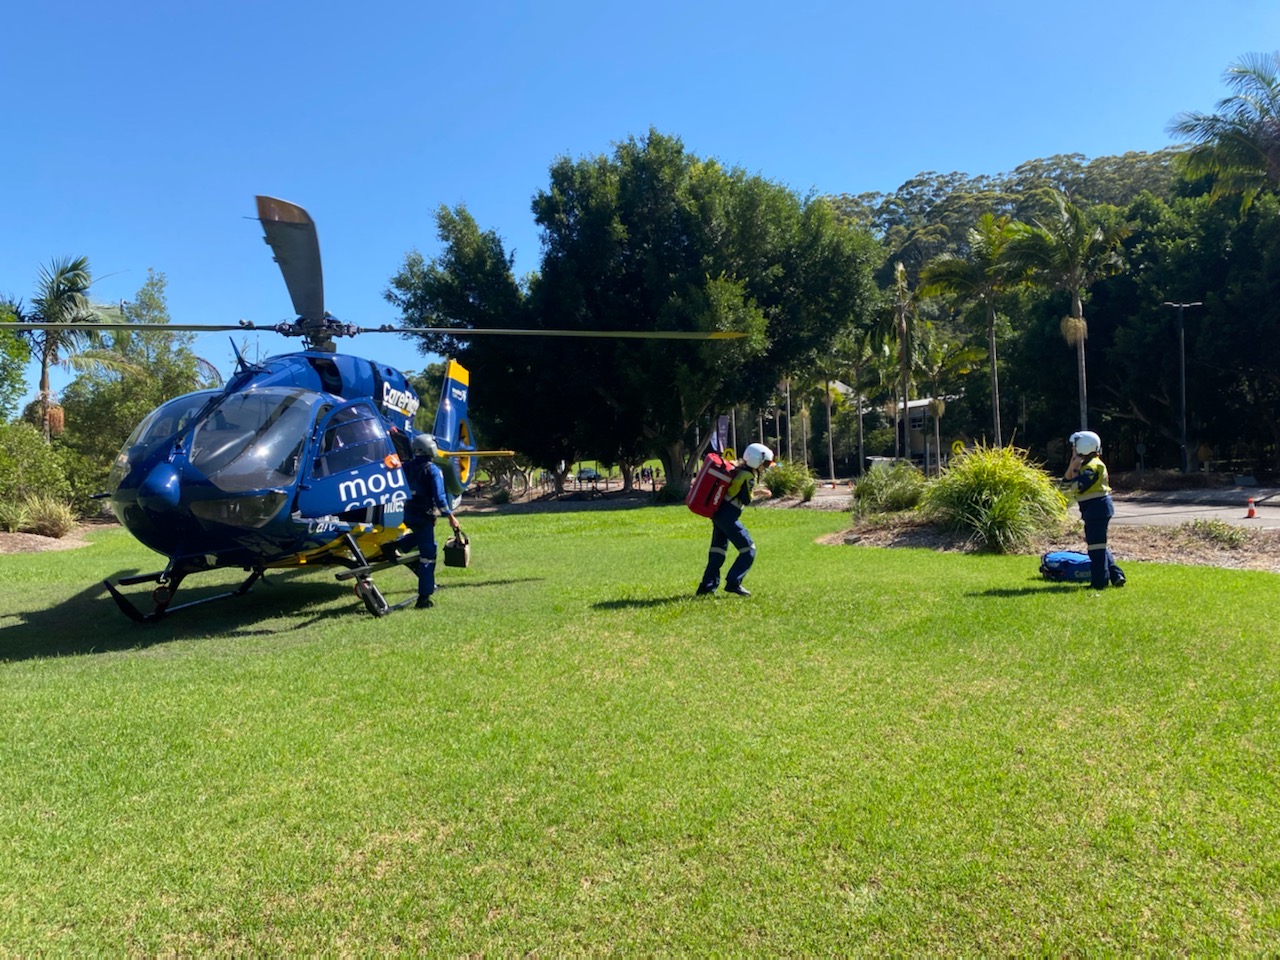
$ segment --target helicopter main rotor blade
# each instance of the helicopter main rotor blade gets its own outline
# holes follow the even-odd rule
[[[738,331],[687,332],[683,331],[612,331],[590,330],[483,328],[477,329],[463,329],[432,327],[352,327],[345,325],[336,325],[331,335],[344,336],[361,333],[441,334],[462,338],[481,336],[523,336],[704,341],[739,339],[749,334]],[[214,332],[225,331],[292,333],[295,329],[293,325],[285,323],[258,325],[246,319],[234,324],[137,323],[93,322],[0,322],[0,330],[41,330],[70,328],[87,331],[126,331]]]
[[[222,324],[218,325],[202,324],[107,322],[0,322],[0,330],[39,330],[64,329],[94,331],[125,331],[202,332],[235,331],[250,332],[255,331],[272,332],[273,326],[259,327],[247,321],[235,324]]]
[[[551,337],[674,340],[725,340],[742,338],[748,336],[747,332],[735,331],[689,332],[685,331],[616,331],[594,330],[538,329],[475,328],[463,329],[432,327],[396,327],[385,326],[374,328],[358,328],[358,332],[404,333],[411,334],[440,334],[462,338],[491,335],[500,336],[528,336]]]
[[[322,273],[318,240],[314,222],[304,209],[290,202],[266,196],[256,196],[258,214],[264,230],[266,242],[270,245],[285,281],[297,316],[305,320],[322,321],[325,317]]]

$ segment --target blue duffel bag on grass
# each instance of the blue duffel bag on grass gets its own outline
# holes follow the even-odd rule
[[[1047,580],[1063,582],[1089,582],[1091,577],[1091,566],[1089,557],[1083,553],[1072,551],[1050,551],[1041,557],[1040,573]]]

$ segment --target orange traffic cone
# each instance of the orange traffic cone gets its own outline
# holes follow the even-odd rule
[[[1248,506],[1246,515],[1246,519],[1256,518],[1257,514],[1256,514],[1254,498],[1248,498]]]

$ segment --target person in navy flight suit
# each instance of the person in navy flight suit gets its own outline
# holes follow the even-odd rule
[[[420,559],[412,564],[418,579],[418,595],[416,609],[432,608],[435,589],[435,567],[438,553],[434,527],[438,514],[446,517],[455,534],[460,532],[459,524],[452,512],[441,469],[433,461],[438,455],[438,445],[431,434],[420,433],[411,440],[412,459],[404,466],[411,495],[404,503],[404,522],[410,531],[391,546],[406,553],[417,548]]]
[[[1073,433],[1069,439],[1073,455],[1062,481],[1068,492],[1077,502],[1083,520],[1087,551],[1091,566],[1091,589],[1102,590],[1108,586],[1121,587],[1126,583],[1125,573],[1117,566],[1107,543],[1107,530],[1114,511],[1106,465],[1100,458],[1101,438],[1091,430]]]
[[[726,558],[728,544],[732,543],[738,552],[725,578],[725,592],[747,597],[751,593],[741,584],[754,561],[756,551],[752,538],[740,519],[743,508],[751,502],[754,486],[762,470],[773,462],[773,451],[762,443],[751,443],[745,450],[743,456],[734,469],[722,502],[711,519],[713,527],[707,563],[697,595],[713,594],[720,582],[720,572]]]

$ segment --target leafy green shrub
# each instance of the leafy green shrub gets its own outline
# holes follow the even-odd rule
[[[1244,545],[1248,536],[1244,529],[1221,520],[1198,518],[1180,525],[1180,529],[1191,538],[1208,542],[1231,549],[1237,549]]]
[[[947,470],[927,487],[922,504],[928,515],[950,529],[968,535],[980,544],[996,552],[1007,553],[1032,546],[1040,535],[1060,529],[1067,515],[1067,501],[1054,482],[1039,466],[1028,460],[1026,452],[1012,447],[992,447],[980,445],[953,459]]]
[[[108,510],[106,499],[94,500],[94,496],[107,491],[110,463],[99,463],[60,442],[54,442],[53,451],[60,469],[67,479],[69,490],[66,498],[79,517],[101,515]]]
[[[778,461],[764,473],[761,483],[769,489],[771,497],[782,497],[799,496],[806,502],[811,500],[816,490],[816,481],[812,473],[802,462],[790,461]]]
[[[901,511],[915,508],[920,502],[925,489],[926,481],[922,472],[911,463],[900,461],[888,466],[879,464],[868,471],[855,483],[852,493],[852,502],[855,515],[871,513]]]
[[[51,445],[46,442],[38,429],[27,423],[20,421],[0,425],[0,501],[18,501],[32,494],[66,499],[70,493],[70,486],[60,461]]]
[[[10,533],[18,532],[27,527],[31,520],[25,501],[6,501],[0,501],[0,529]]]
[[[55,538],[61,538],[75,528],[77,518],[75,511],[68,503],[51,496],[33,495],[25,498],[24,505],[29,515],[29,519],[22,531]]]

